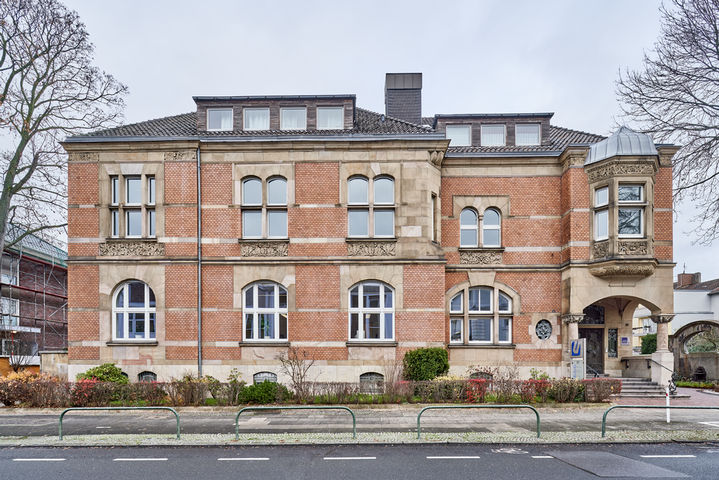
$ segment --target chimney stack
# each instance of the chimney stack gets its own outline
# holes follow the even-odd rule
[[[701,282],[701,275],[700,271],[695,273],[684,273],[678,274],[677,279],[678,286],[680,287],[692,285]]]
[[[385,83],[385,112],[387,116],[397,118],[417,125],[421,124],[421,103],[422,73],[387,73]]]

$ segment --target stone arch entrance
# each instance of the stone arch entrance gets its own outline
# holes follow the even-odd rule
[[[719,352],[711,352],[689,353],[685,347],[688,341],[697,335],[707,332],[712,332],[719,335],[719,322],[711,320],[703,320],[689,323],[678,330],[671,338],[670,343],[670,347],[674,355],[674,368],[676,372],[683,377],[688,378],[694,378],[698,371],[708,379],[719,379]]]

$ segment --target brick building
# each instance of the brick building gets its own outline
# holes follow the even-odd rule
[[[69,376],[101,362],[116,362],[132,376],[167,378],[192,370],[224,378],[231,368],[238,368],[246,380],[279,374],[276,356],[290,345],[300,347],[316,358],[318,379],[357,381],[362,374],[376,373],[411,349],[427,346],[447,347],[452,371],[463,374],[470,365],[516,364],[525,375],[533,367],[557,376],[568,374],[568,340],[588,337],[592,368],[619,375],[621,355],[631,353],[631,316],[638,303],[649,306],[660,327],[672,317],[672,239],[671,158],[677,147],[654,145],[649,137],[624,129],[607,138],[552,125],[552,113],[421,115],[422,74],[387,74],[385,115],[358,108],[354,95],[235,97],[195,97],[196,111],[70,138],[63,144],[69,155]]]

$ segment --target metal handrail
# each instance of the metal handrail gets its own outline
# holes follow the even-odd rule
[[[598,378],[600,373],[587,364],[586,367],[586,369],[591,371],[593,374],[594,378]]]
[[[526,408],[530,409],[535,413],[537,422],[537,438],[540,438],[541,429],[539,412],[534,407],[527,405],[443,405],[439,406],[432,406],[424,407],[419,413],[417,417],[417,438],[421,439],[421,427],[420,423],[422,414],[426,411],[432,409],[454,409],[477,408]]]
[[[170,407],[71,407],[64,410],[59,416],[59,440],[63,440],[63,430],[62,426],[63,418],[68,411],[96,411],[101,410],[105,411],[122,410],[165,410],[170,411],[176,416],[176,438],[180,440],[180,422],[179,415],[176,410]]]
[[[645,405],[616,405],[607,409],[604,413],[602,421],[602,427],[601,431],[602,433],[601,437],[605,437],[606,429],[606,419],[609,412],[614,409],[621,408],[626,408],[624,409],[633,408],[662,409],[712,409],[719,410],[719,406],[679,406]]]
[[[670,377],[668,384],[669,392],[670,395],[675,395],[677,390],[676,384],[675,382],[679,377],[676,371],[672,370],[651,358],[647,358],[647,361],[654,363],[668,371],[672,374]]]
[[[343,406],[268,406],[270,407],[262,406],[257,406],[255,407],[244,407],[238,412],[235,418],[235,440],[239,440],[239,417],[243,412],[248,411],[284,410],[303,410],[307,409],[322,410],[344,410],[350,413],[352,417],[353,426],[352,427],[353,439],[356,439],[356,417],[354,412],[350,408]]]

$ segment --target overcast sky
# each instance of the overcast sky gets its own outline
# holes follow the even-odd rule
[[[659,0],[537,1],[422,1],[251,1],[125,1],[65,0],[65,4],[79,13],[96,45],[96,64],[129,86],[125,122],[135,122],[194,110],[192,95],[356,94],[359,106],[383,113],[383,89],[385,72],[423,72],[423,116],[439,113],[555,112],[552,124],[607,135],[621,121],[614,87],[620,70],[640,67],[643,53],[651,49],[660,31]],[[719,277],[719,263],[711,247],[692,246],[691,223],[675,222],[675,271],[701,271],[704,279]],[[688,218],[690,206],[681,206],[680,219]]]

